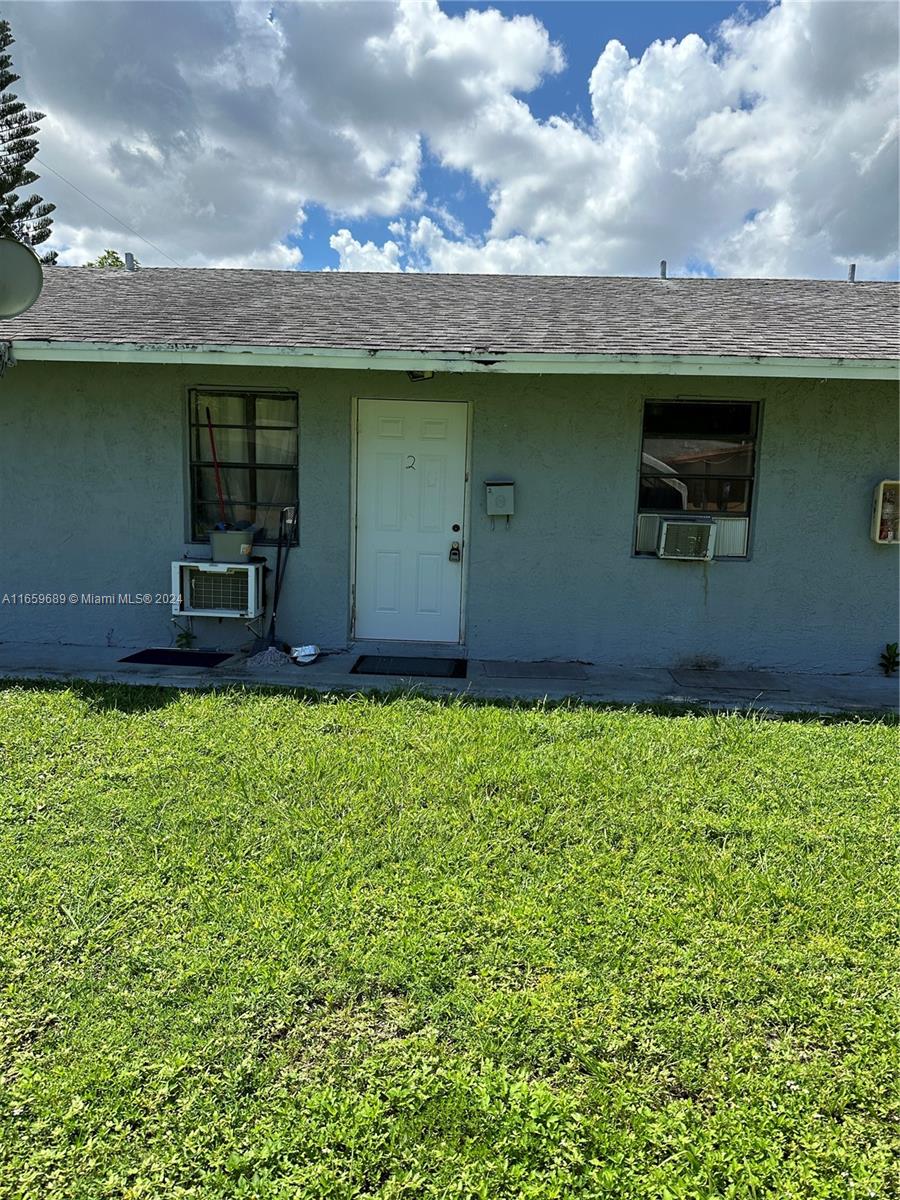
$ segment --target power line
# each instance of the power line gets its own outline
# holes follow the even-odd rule
[[[45,169],[50,171],[74,190],[133,235],[156,251],[178,268],[182,265],[175,260],[163,250],[103,206],[51,166],[35,156],[35,161]]]

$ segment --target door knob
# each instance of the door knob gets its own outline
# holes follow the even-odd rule
[[[461,562],[461,544],[457,540],[451,543],[449,555],[449,561],[454,562]]]

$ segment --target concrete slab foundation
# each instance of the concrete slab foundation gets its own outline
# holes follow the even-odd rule
[[[769,692],[789,690],[784,678],[767,671],[738,671],[683,669],[674,669],[671,673],[675,682],[681,686],[703,691],[735,691],[743,693],[755,688]]]
[[[519,662],[483,661],[479,663],[473,662],[470,666],[470,673],[473,667],[480,667],[481,673],[491,678],[508,679],[586,680],[588,676],[584,664],[568,662]]]
[[[252,671],[243,660],[232,659],[218,668],[165,668],[123,663],[118,660],[129,651],[114,647],[2,643],[0,647],[0,680],[41,679],[64,681],[81,680],[175,688],[204,688],[229,686],[302,688],[328,693],[386,692],[413,688],[427,695],[465,695],[480,699],[575,701],[599,704],[688,706],[718,711],[841,713],[890,713],[898,711],[898,680],[878,675],[824,675],[753,672],[729,672],[728,686],[715,684],[715,672],[676,672],[681,679],[699,674],[701,686],[682,682],[666,668],[611,668],[577,664],[585,677],[565,680],[551,675],[504,678],[487,673],[484,662],[471,661],[467,680],[350,675],[350,669],[359,655],[354,651],[323,655],[314,664]],[[551,668],[560,664],[523,664]]]

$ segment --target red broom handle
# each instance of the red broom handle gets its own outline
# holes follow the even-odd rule
[[[207,405],[206,413],[209,436],[214,469],[215,483],[220,511],[221,523],[227,525],[226,512],[221,481],[220,472],[210,410]]]

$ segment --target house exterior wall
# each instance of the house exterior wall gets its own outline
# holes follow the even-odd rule
[[[414,385],[401,373],[24,362],[0,378],[0,508],[5,516],[0,577],[0,641],[140,646],[167,644],[174,637],[168,606],[82,603],[81,595],[169,592],[169,562],[192,549],[187,541],[186,394],[189,386],[290,388],[300,395],[301,545],[292,551],[279,613],[279,633],[288,640],[341,649],[349,644],[350,614],[352,421],[354,396],[468,400],[472,407],[471,519],[466,554],[466,649],[471,658],[572,659],[623,665],[714,664],[833,672],[874,670],[882,645],[898,636],[897,550],[874,545],[868,535],[872,487],[895,474],[898,421],[895,387],[891,383],[620,376],[441,376]],[[670,562],[632,556],[643,399],[688,396],[762,400],[750,558],[706,564]],[[517,510],[508,527],[484,514],[483,479],[514,478]],[[195,620],[199,644],[230,646],[247,638],[240,622]],[[79,596],[79,603],[13,603],[8,597],[46,593]]]

